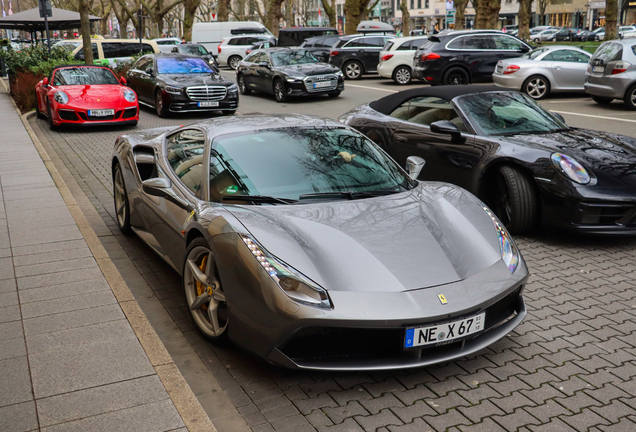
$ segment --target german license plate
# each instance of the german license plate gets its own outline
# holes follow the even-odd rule
[[[314,88],[330,87],[331,86],[331,82],[329,81],[320,81],[322,82],[317,82],[313,84]]]
[[[503,69],[503,67],[501,66],[497,66],[496,69],[496,73],[501,74],[501,73]]]
[[[485,319],[485,311],[484,313],[460,320],[432,326],[412,328],[407,328],[405,338],[404,347],[409,348],[434,344],[438,344],[444,342],[462,338],[481,331],[484,329]]]
[[[593,68],[593,72],[598,73],[603,73],[605,69],[605,67],[603,66],[594,66]]]
[[[91,116],[98,117],[109,116],[114,115],[115,111],[114,109],[103,109],[101,110],[88,110],[88,115]]]
[[[219,102],[215,101],[207,101],[205,102],[198,102],[198,107],[217,107],[219,106]]]

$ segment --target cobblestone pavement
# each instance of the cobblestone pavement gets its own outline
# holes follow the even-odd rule
[[[49,132],[44,120],[36,122],[106,224],[97,233],[159,334],[220,432],[250,430],[255,432],[280,431],[375,431],[379,432],[436,431],[636,431],[636,239],[614,238],[604,239],[570,238],[544,234],[517,240],[532,274],[525,293],[529,316],[512,334],[476,355],[442,365],[407,371],[367,373],[313,373],[289,371],[269,366],[231,346],[219,347],[207,343],[194,329],[184,301],[179,277],[135,237],[120,236],[114,218],[111,190],[110,157],[114,140],[122,131],[102,130]],[[184,118],[161,120],[148,111],[142,111],[140,128],[187,122]]]

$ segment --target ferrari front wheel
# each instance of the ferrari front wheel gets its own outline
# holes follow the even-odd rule
[[[496,196],[494,202],[494,210],[496,214],[511,234],[523,234],[531,230],[535,225],[537,221],[538,209],[538,201],[536,191],[530,180],[518,169],[512,166],[501,166],[498,170]]]
[[[219,342],[227,340],[229,317],[225,294],[221,285],[215,259],[206,240],[200,237],[193,241],[189,247],[183,273],[183,281],[186,298],[192,317],[197,327],[208,339]]]

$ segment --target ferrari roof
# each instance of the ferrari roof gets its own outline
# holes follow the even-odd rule
[[[450,102],[455,97],[467,94],[479,93],[497,91],[502,91],[502,88],[494,86],[474,85],[449,85],[447,86],[431,86],[402,91],[371,102],[369,106],[375,110],[385,115],[391,113],[398,107],[408,100],[415,97],[437,97]]]

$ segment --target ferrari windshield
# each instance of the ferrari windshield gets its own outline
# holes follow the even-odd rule
[[[389,157],[372,142],[358,133],[342,128],[287,128],[225,135],[217,138],[213,141],[210,168],[210,196],[213,201],[219,201],[231,195],[265,196],[296,200],[308,194],[372,192],[370,191],[399,192],[410,188],[411,182],[405,172]]]
[[[97,67],[74,67],[68,68],[59,69],[55,72],[52,85],[56,86],[73,85],[107,85],[111,84],[115,85],[119,85],[120,83],[110,69]]]
[[[183,74],[214,73],[206,61],[200,58],[188,57],[170,57],[168,58],[157,58],[157,69],[159,74]]]
[[[530,98],[520,93],[508,92],[495,92],[469,95],[458,98],[456,103],[469,119],[474,126],[484,135],[506,135],[555,132],[568,128],[566,124],[537,104]]]
[[[310,52],[306,50],[302,49],[296,50],[289,50],[277,51],[270,53],[274,67],[275,66],[285,66],[301,64],[316,63],[318,62],[318,59]]]

